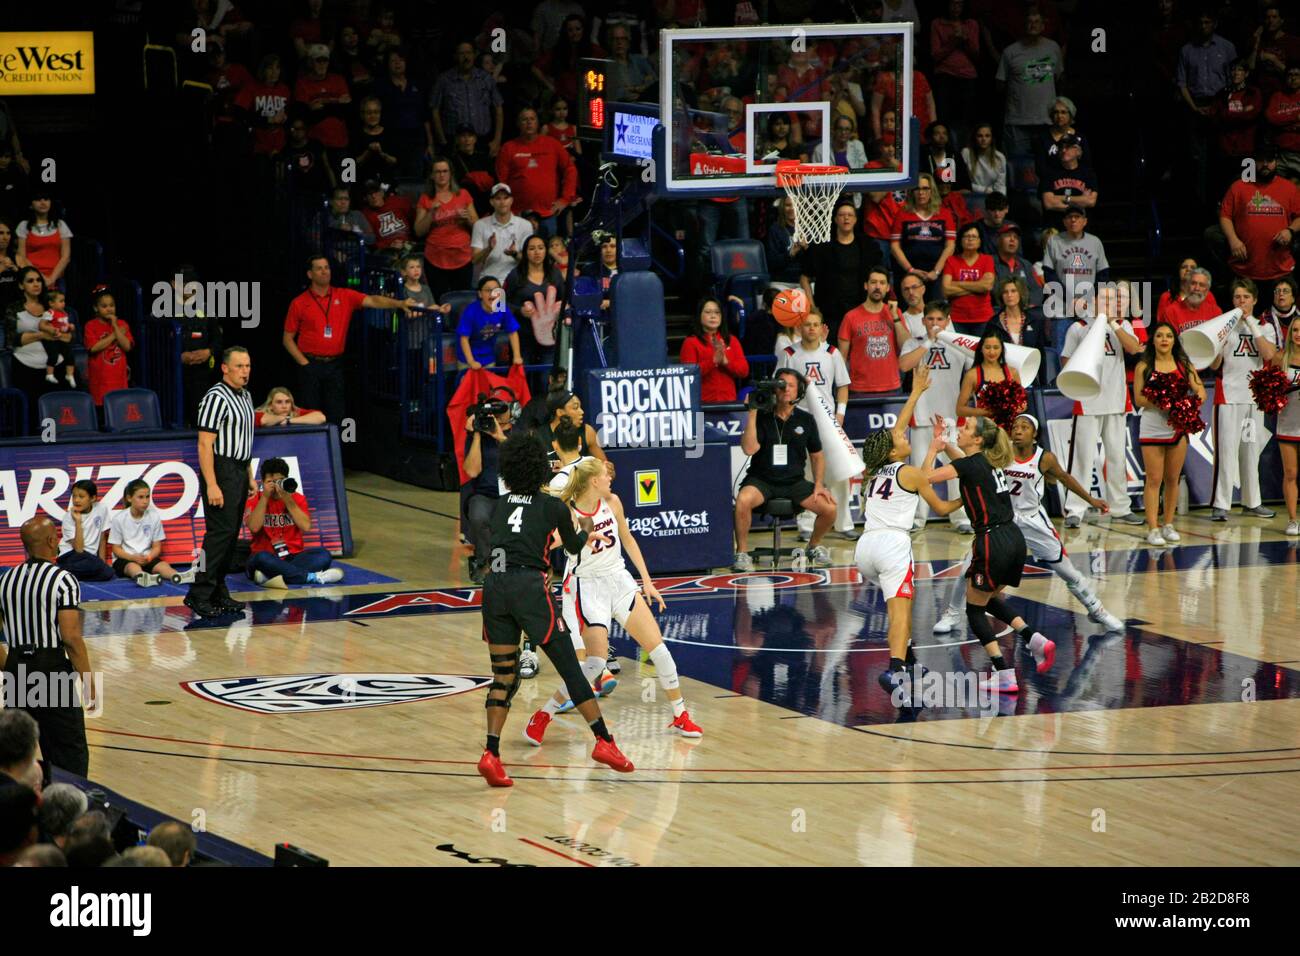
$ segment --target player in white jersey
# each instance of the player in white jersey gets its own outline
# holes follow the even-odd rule
[[[815,386],[829,405],[836,409],[836,420],[842,427],[847,403],[850,377],[842,355],[824,338],[826,327],[819,313],[811,312],[799,327],[800,339],[789,346],[778,350],[776,370],[791,368],[803,375],[808,384],[809,392]],[[831,482],[826,486],[835,501],[841,505],[837,510],[835,529],[845,536],[853,536],[854,525],[850,507],[850,481],[846,479],[840,482]],[[801,541],[810,538],[816,516],[810,511],[801,511],[796,520]],[[812,479],[811,464],[806,467],[806,477]]]
[[[1266,441],[1263,412],[1256,405],[1249,387],[1249,375],[1273,359],[1280,341],[1273,322],[1261,323],[1253,314],[1257,298],[1257,288],[1251,280],[1238,278],[1231,285],[1233,309],[1242,309],[1242,316],[1210,368],[1220,370],[1215,387],[1214,430],[1214,493],[1211,521],[1226,521],[1231,508],[1234,485],[1240,485],[1243,515],[1272,519],[1276,512],[1263,507],[1259,476],[1259,459]]]
[[[1063,580],[1067,588],[1087,609],[1089,621],[1103,624],[1107,631],[1123,631],[1124,623],[1105,609],[1092,587],[1069,560],[1066,550],[1047,513],[1043,503],[1046,482],[1060,483],[1104,514],[1108,509],[1107,502],[1089,495],[1076,479],[1062,468],[1055,455],[1037,444],[1039,422],[1034,416],[1023,413],[1016,418],[1010,433],[1014,455],[1012,462],[1003,471],[1009,487],[1015,522],[1022,532],[1029,554]],[[952,627],[939,628],[943,623],[955,624],[957,615],[964,612],[964,573],[971,560],[968,556],[949,596],[949,608],[935,631],[946,632]],[[1019,632],[1027,623],[1018,615],[1015,620],[1006,622]]]
[[[908,463],[912,451],[908,437],[908,423],[922,395],[931,384],[928,367],[920,365],[913,376],[911,393],[892,430],[879,429],[868,434],[863,441],[864,480],[863,493],[864,530],[855,548],[855,561],[865,580],[879,586],[885,598],[888,616],[889,667],[878,679],[897,707],[910,703],[905,668],[916,663],[910,640],[914,590],[911,533],[919,501],[924,500],[941,515],[961,506],[960,497],[951,503],[940,500],[920,469]],[[929,468],[945,442],[932,435],[924,465]]]
[[[1276,423],[1277,438],[1283,469],[1283,492],[1288,514],[1288,523],[1284,532],[1289,536],[1300,536],[1300,523],[1297,519],[1297,499],[1300,494],[1298,475],[1300,471],[1300,320],[1293,319],[1288,329],[1284,348],[1280,349],[1273,360],[1285,373],[1290,386],[1287,396],[1287,405],[1278,413]]]
[[[1124,353],[1136,355],[1143,350],[1129,321],[1116,318],[1121,313],[1118,293],[1115,287],[1104,283],[1097,291],[1093,319],[1081,318],[1069,327],[1061,352],[1066,368],[1094,322],[1104,317],[1108,324],[1100,373],[1100,392],[1096,397],[1077,402],[1074,411],[1068,469],[1081,486],[1090,488],[1099,438],[1104,449],[1104,477],[1102,481],[1112,518],[1131,524],[1143,524],[1142,517],[1133,513],[1127,488],[1128,396]],[[1064,504],[1067,527],[1080,527],[1087,508],[1086,499],[1067,495]]]
[[[692,721],[681,693],[676,666],[646,599],[654,600],[661,611],[667,606],[653,582],[638,545],[627,524],[620,499],[611,491],[609,475],[604,463],[594,459],[576,464],[561,497],[571,506],[579,522],[590,534],[604,534],[613,540],[608,546],[595,546],[568,564],[563,592],[563,614],[568,628],[581,634],[587,654],[582,666],[588,681],[596,678],[604,668],[611,624],[616,620],[649,656],[675,715],[670,728],[684,737],[702,737],[702,730]],[[568,693],[557,694],[529,719],[524,738],[539,747],[553,715],[559,712]],[[623,563],[624,550],[640,574],[645,598]]]
[[[956,346],[938,339],[938,333],[949,327],[949,308],[946,303],[932,302],[924,306],[924,336],[907,338],[900,351],[899,366],[901,372],[909,372],[923,365],[929,372],[930,385],[919,401],[910,423],[911,464],[919,466],[925,458],[927,448],[933,436],[933,424],[937,416],[949,423],[948,441],[956,443],[956,407],[964,374],[973,364],[973,357]],[[948,516],[953,527],[968,533],[972,530],[964,510],[959,508]],[[928,505],[922,500],[918,505],[914,528],[923,528],[929,512]],[[947,498],[951,500],[959,499],[959,482],[954,480],[947,483]]]

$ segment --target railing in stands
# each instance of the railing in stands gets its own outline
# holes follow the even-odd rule
[[[664,277],[676,281],[681,279],[685,271],[685,252],[680,242],[669,232],[653,220],[653,216],[647,215],[648,225],[646,239],[647,248],[651,250],[651,259],[654,266]],[[676,266],[670,266],[654,256],[654,249],[653,240],[655,236],[661,237],[668,245],[669,250],[676,256]]]

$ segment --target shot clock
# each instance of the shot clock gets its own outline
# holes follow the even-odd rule
[[[607,114],[607,104],[606,85],[609,60],[584,58],[578,61],[578,135],[580,139],[602,142],[605,137]]]

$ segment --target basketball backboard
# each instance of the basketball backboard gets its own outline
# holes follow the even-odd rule
[[[746,28],[671,29],[660,31],[660,119],[663,129],[656,162],[660,186],[666,194],[680,196],[722,196],[745,192],[778,193],[775,175],[777,159],[798,158],[808,162],[849,166],[850,173],[844,188],[851,191],[896,189],[908,184],[915,176],[912,25],[908,23],[808,24]],[[837,123],[846,128],[859,143],[841,147],[834,137]],[[897,162],[871,162],[881,148]]]

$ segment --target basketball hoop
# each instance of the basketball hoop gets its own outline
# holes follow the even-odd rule
[[[795,227],[791,243],[804,242],[810,245],[830,241],[834,205],[841,193],[849,173],[848,168],[842,166],[806,164],[793,160],[782,160],[776,164],[776,181],[793,201],[795,212]]]

